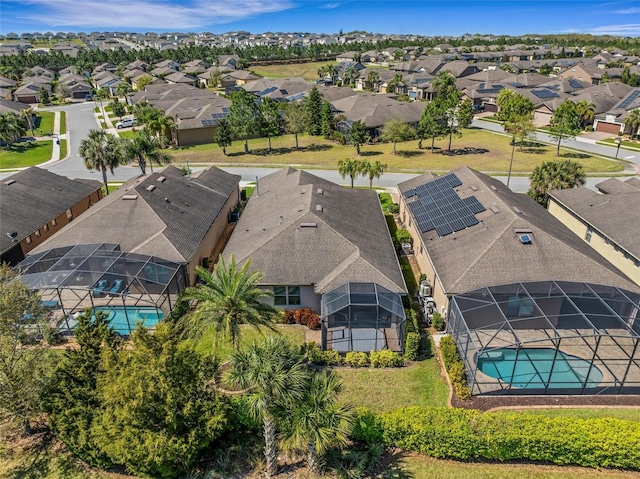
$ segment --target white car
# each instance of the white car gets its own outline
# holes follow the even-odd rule
[[[135,118],[127,118],[117,123],[116,126],[117,129],[128,128],[133,126],[135,122]]]

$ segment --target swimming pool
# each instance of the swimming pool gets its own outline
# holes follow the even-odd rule
[[[145,327],[149,328],[154,326],[164,317],[164,313],[161,309],[157,309],[153,307],[134,307],[112,306],[98,306],[93,309],[96,311],[103,311],[109,315],[110,326],[118,333],[124,335],[130,335],[135,329],[138,322],[141,322]]]
[[[510,384],[514,387],[526,389],[541,388],[578,388],[587,387],[597,387],[602,380],[602,372],[589,361],[562,352],[552,348],[522,348],[518,350],[511,348],[503,348],[494,350],[482,352],[477,355],[476,362],[478,369],[489,376]]]

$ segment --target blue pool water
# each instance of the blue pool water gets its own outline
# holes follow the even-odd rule
[[[137,323],[141,322],[145,327],[149,328],[154,326],[164,317],[164,313],[161,309],[157,309],[153,307],[128,307],[125,314],[125,307],[119,306],[97,306],[94,311],[101,311],[108,313],[111,327],[120,334],[125,335],[130,335],[129,324],[132,332],[135,328]],[[127,323],[127,315],[129,321]]]
[[[477,366],[484,374],[510,384],[518,388],[548,388],[582,388],[586,382],[586,387],[596,387],[602,380],[602,372],[589,361],[558,351],[556,358],[556,350],[551,348],[523,348],[518,351],[516,360],[516,349],[505,348],[478,353],[476,360]]]

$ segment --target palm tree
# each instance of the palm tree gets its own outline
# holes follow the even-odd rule
[[[351,86],[359,76],[359,73],[355,66],[351,65],[343,72],[343,84],[346,84],[347,86]]]
[[[567,189],[583,185],[585,182],[585,175],[582,165],[572,160],[562,160],[560,161],[547,161],[536,167],[530,175],[530,188],[527,194],[541,204],[546,207],[548,200],[548,192],[555,189]]]
[[[583,129],[587,123],[593,123],[595,116],[595,109],[596,105],[585,100],[581,100],[576,104],[576,108],[580,117],[580,125]]]
[[[338,72],[337,65],[333,64],[329,64],[328,66],[327,64],[327,73],[330,77],[331,79],[331,83],[334,84],[336,83],[335,80],[338,74]]]
[[[20,110],[20,117],[24,119],[27,123],[32,136],[34,136],[33,125],[33,118],[35,114],[35,112],[33,108],[32,109],[31,107]]]
[[[640,128],[640,109],[636,109],[632,110],[625,120],[625,123],[631,127],[630,136],[631,140],[637,133]]]
[[[374,162],[364,161],[362,164],[362,172],[367,175],[368,175],[370,183],[370,189],[372,189],[372,183],[374,178],[379,179],[384,172],[388,167],[388,165],[380,162],[378,159]]]
[[[80,144],[79,152],[85,159],[85,166],[90,170],[101,170],[106,193],[109,194],[107,179],[107,168],[113,174],[115,168],[123,162],[124,156],[122,149],[122,141],[118,138],[106,133],[104,130],[90,130],[87,138],[82,140]]]
[[[160,165],[167,164],[172,161],[172,156],[162,151],[164,145],[161,139],[151,136],[147,128],[142,128],[133,139],[126,141],[124,148],[128,159],[136,159],[143,175],[146,174],[146,166],[148,161],[151,168],[151,173],[153,173],[153,161]]]
[[[338,167],[338,171],[342,178],[349,176],[351,180],[351,188],[355,187],[354,186],[354,180],[362,171],[362,163],[357,160],[348,158],[343,160],[339,160],[337,165]]]
[[[10,144],[19,140],[25,130],[22,125],[18,116],[12,112],[7,112],[5,113],[0,113],[0,142]]]
[[[329,447],[345,445],[354,426],[354,415],[351,405],[337,403],[342,389],[342,381],[335,371],[311,373],[304,389],[305,393],[302,399],[294,404],[293,410],[285,423],[285,444],[288,448],[306,451],[306,459],[308,470],[315,474],[319,473],[320,466],[318,458],[326,452]]]
[[[248,411],[253,418],[262,421],[265,446],[266,473],[268,478],[277,473],[277,441],[276,418],[283,408],[289,409],[291,405],[301,401],[304,396],[304,389],[308,382],[308,371],[303,357],[287,338],[280,336],[269,336],[260,343],[254,342],[245,350],[238,350],[232,353],[230,361],[232,368],[226,379],[232,386],[250,390],[245,400]]]
[[[233,348],[237,349],[240,344],[241,334],[240,324],[248,324],[258,329],[262,326],[273,329],[271,318],[278,314],[278,309],[261,301],[270,294],[257,286],[264,275],[258,272],[250,272],[250,259],[239,270],[233,255],[227,265],[222,255],[212,272],[200,266],[196,267],[196,274],[203,281],[202,285],[185,289],[185,298],[198,300],[198,305],[194,313],[184,317],[184,326],[187,334],[193,337],[200,337],[205,332],[213,328],[216,333],[215,341],[219,335],[225,336],[230,342]]]
[[[158,136],[163,135],[166,139],[167,135],[167,130],[171,135],[169,140],[173,141],[173,130],[175,129],[176,125],[172,117],[162,114],[160,114],[150,119],[147,123],[147,127],[150,131]]]
[[[367,83],[371,84],[371,87],[372,91],[375,91],[380,81],[380,76],[378,72],[374,70],[370,70],[372,71],[369,71],[366,79]]]

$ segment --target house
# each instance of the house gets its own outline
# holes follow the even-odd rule
[[[360,54],[359,52],[353,51],[348,51],[339,54],[336,56],[336,60],[338,63],[347,62],[359,62]]]
[[[164,77],[164,80],[168,83],[173,84],[177,83],[186,84],[195,87],[199,84],[197,78],[187,74],[183,72],[174,72]]]
[[[632,127],[624,122],[632,110],[640,109],[640,87],[636,87],[630,91],[618,102],[609,110],[603,114],[596,115],[594,123],[594,130],[609,133],[615,135],[625,133],[631,133]]]
[[[107,73],[98,80],[96,80],[94,76],[94,82],[97,90],[106,89],[108,90],[111,96],[116,96],[118,87],[123,80],[115,74]]]
[[[196,59],[184,64],[183,69],[185,73],[193,75],[197,75],[202,73],[210,67],[209,63],[205,62],[206,61]]]
[[[574,78],[594,85],[601,83],[604,71],[595,64],[580,63],[582,64],[576,64],[559,73],[557,78],[564,79]]]
[[[38,246],[33,253],[79,244],[110,243],[119,245],[120,250],[155,257],[185,265],[189,284],[195,283],[195,266],[208,263],[209,257],[229,222],[229,213],[235,209],[239,200],[239,176],[232,175],[214,167],[209,168],[197,174],[185,176],[183,171],[173,166],[168,166],[162,170],[132,179],[110,194],[88,212]]]
[[[258,97],[269,97],[277,101],[283,102],[288,101],[294,101],[300,99],[312,89],[313,85],[299,77],[294,77],[290,78],[263,78],[245,83],[242,88]]]
[[[416,262],[429,281],[437,311],[447,313],[451,296],[487,287],[506,284],[543,281],[591,282],[629,289],[637,289],[621,272],[527,195],[514,193],[500,181],[464,166],[442,177],[427,173],[397,185],[400,191],[400,219],[412,236]]]
[[[376,191],[344,188],[307,172],[286,168],[260,179],[223,253],[224,258],[233,256],[240,265],[251,260],[251,270],[263,273],[260,286],[272,291],[271,303],[281,309],[311,308],[322,317],[322,347],[340,352],[388,349],[401,352],[403,348],[405,319],[401,298],[407,291]]]
[[[640,286],[640,241],[638,241],[638,225],[640,225],[640,180],[633,178],[623,181],[614,177],[596,185],[597,192],[584,188],[578,188],[550,191],[548,211],[581,239],[585,242],[638,285]]]
[[[48,78],[47,79],[50,81],[55,79],[55,72],[49,69],[43,67],[37,66],[33,66],[30,70],[35,76]]]
[[[36,167],[32,167],[11,175],[0,182],[1,211],[0,262],[6,262],[11,265],[15,265],[22,261],[28,253],[99,202],[102,198],[101,183],[93,180],[73,180]]]
[[[260,79],[260,76],[252,72],[245,70],[232,70],[221,74],[220,79],[220,86],[226,90],[236,87],[246,85],[247,83],[255,81]]]
[[[180,68],[180,64],[178,62],[171,60],[168,59],[158,63],[153,66],[157,69],[159,69],[157,68],[163,69],[167,68],[177,72]]]
[[[39,93],[41,88],[50,93],[52,90],[50,80],[46,77],[34,77],[28,77],[19,88],[14,91],[14,98],[17,102],[33,104],[39,102]]]
[[[74,99],[83,99],[92,92],[92,88],[90,84],[86,81],[86,78],[80,75],[72,74],[67,74],[60,77],[58,82],[65,87],[69,91],[69,96]]]
[[[225,69],[238,69],[238,65],[240,61],[239,55],[218,55],[217,60],[217,67]]]

